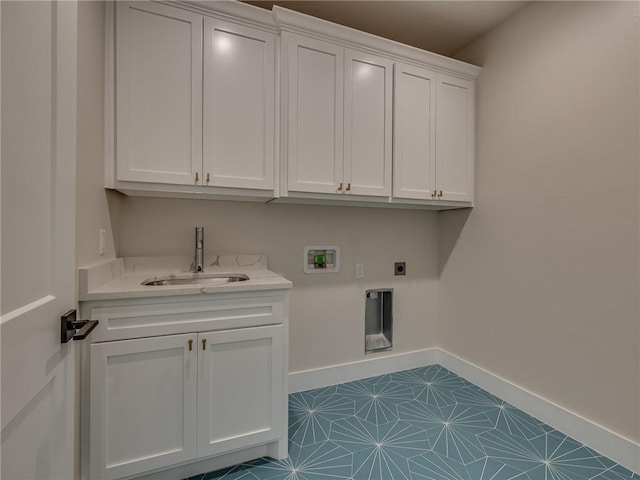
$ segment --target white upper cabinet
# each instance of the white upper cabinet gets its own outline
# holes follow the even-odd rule
[[[394,198],[423,200],[432,200],[435,188],[435,138],[436,116],[435,112],[436,92],[436,73],[425,69],[397,63],[394,70],[395,82],[394,109],[394,183],[393,194]]]
[[[275,102],[277,96],[276,67],[277,33],[269,12],[236,2],[214,3],[215,11],[201,14],[182,8],[151,2],[115,2],[115,23],[108,25],[108,32],[115,32],[115,90],[109,90],[109,64],[107,70],[107,96],[115,94],[115,162],[107,150],[107,185],[129,194],[158,194],[219,198],[270,199],[275,196],[277,139]]]
[[[473,202],[474,144],[474,82],[425,69],[398,63],[395,66],[394,129],[394,183],[393,196],[397,199],[426,200],[437,202]]]
[[[438,74],[436,91],[437,102],[436,117],[436,180],[437,196],[439,200],[452,201],[471,202],[473,198],[474,176],[474,86],[473,82],[442,74]]]
[[[189,12],[150,2],[116,2],[117,30],[116,46],[117,64],[116,134],[117,138],[117,181],[154,182],[186,185],[194,183],[195,173],[200,170],[202,162],[202,16]]]
[[[356,195],[387,196],[391,196],[392,156],[392,73],[393,63],[388,59],[347,49],[345,53],[344,154],[344,173],[345,191]]]
[[[474,82],[480,71],[478,67],[275,6],[271,12],[238,2],[184,2],[176,5],[122,1],[107,6],[107,32],[115,35],[115,43],[107,41],[107,97],[106,128],[106,186],[133,195],[158,195],[229,199],[388,205],[407,205],[441,209],[473,205],[474,161]]]
[[[474,82],[480,71],[478,67],[275,6],[273,10],[286,53],[283,57],[283,137],[286,141],[282,159],[283,171],[280,201],[296,201],[355,203],[383,206],[389,204],[438,209],[465,207],[473,205],[474,121]]]
[[[275,140],[275,34],[212,18],[204,18],[204,58],[203,165],[203,177],[204,185],[224,187],[249,188],[274,190]]]
[[[287,138],[288,190],[294,192],[379,196],[391,195],[392,87],[392,62],[384,58],[349,49],[327,42],[295,35],[285,35],[288,48],[287,81],[288,107],[286,121]]]
[[[287,98],[288,102],[287,117],[287,133],[288,187],[289,191],[325,193],[338,193],[342,191],[343,179],[343,69],[344,55],[343,48],[329,43],[294,35],[284,36],[287,47]]]

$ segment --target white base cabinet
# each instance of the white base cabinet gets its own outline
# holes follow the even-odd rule
[[[90,409],[91,449],[91,478],[122,478],[190,460],[196,458],[196,437],[194,433],[196,427],[197,397],[197,352],[188,350],[189,341],[194,342],[197,335],[175,335],[164,337],[139,339],[95,344],[91,346],[91,405]]]
[[[89,436],[89,455],[84,460],[86,470],[82,478],[99,479],[127,479],[196,461],[269,444],[278,457],[287,456],[287,429],[286,294],[278,296],[271,295],[231,296],[208,295],[207,301],[187,301],[176,297],[176,302],[160,303],[147,300],[136,302],[132,300],[108,301],[83,307],[101,323],[95,331],[95,342],[88,346],[89,366],[85,367],[84,400],[89,415],[84,415],[83,444]],[[124,329],[126,335],[139,338],[122,339]],[[185,333],[162,334],[179,330]]]
[[[198,334],[198,393],[197,456],[204,457],[270,441],[276,439],[281,435],[282,415],[282,405],[284,401],[282,362],[283,326],[279,325]]]

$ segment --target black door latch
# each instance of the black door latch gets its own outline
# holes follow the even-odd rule
[[[76,340],[82,340],[86,338],[98,324],[98,320],[76,320],[76,310],[74,309],[67,312],[61,316],[61,343],[68,343],[71,339]]]

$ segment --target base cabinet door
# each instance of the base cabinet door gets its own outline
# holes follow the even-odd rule
[[[284,376],[283,363],[283,325],[278,325],[198,334],[198,395],[197,456],[203,457],[250,446],[278,439],[282,433],[284,392],[283,387]]]
[[[196,333],[110,342],[91,345],[90,430],[90,461],[91,479],[112,479],[131,476],[196,458],[196,439],[194,434],[196,422],[197,380],[197,352],[195,347]]]

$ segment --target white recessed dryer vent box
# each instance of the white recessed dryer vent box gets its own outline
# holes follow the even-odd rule
[[[334,273],[338,272],[340,267],[339,260],[339,247],[335,246],[304,246],[304,254],[303,265],[305,273]]]

